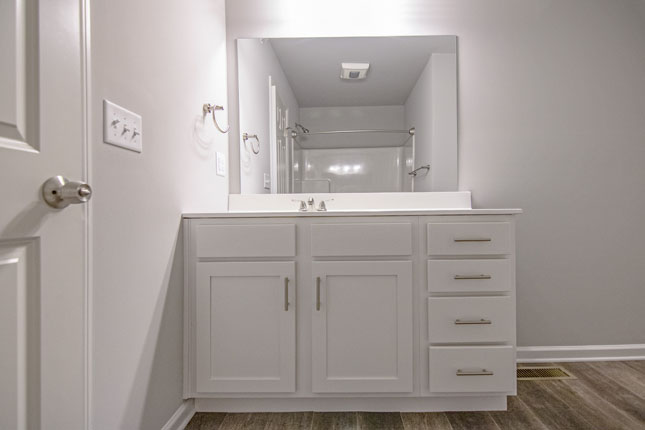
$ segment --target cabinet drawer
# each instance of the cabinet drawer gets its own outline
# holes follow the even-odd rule
[[[513,346],[488,346],[484,347],[429,347],[429,390],[434,393],[471,393],[494,392],[515,392],[515,352]]]
[[[480,223],[428,223],[427,228],[427,255],[478,255],[485,254],[498,255],[511,253],[511,225],[507,222],[484,222]]]
[[[296,224],[289,224],[237,225],[198,225],[196,231],[196,241],[197,257],[205,258],[232,257],[293,257],[296,253]]]
[[[428,284],[428,291],[433,292],[503,292],[510,291],[512,287],[511,278],[511,264],[509,259],[488,259],[486,260],[429,260],[427,264]]]
[[[412,223],[352,223],[350,224],[311,224],[311,246],[312,256],[389,256],[412,255]]]
[[[513,297],[500,297],[432,297],[428,299],[428,334],[430,343],[475,342],[513,342],[515,324],[513,309]]]

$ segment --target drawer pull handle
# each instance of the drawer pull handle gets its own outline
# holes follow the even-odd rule
[[[464,320],[456,319],[454,322],[455,325],[488,325],[493,324],[491,320],[482,319],[478,320]]]
[[[460,243],[463,242],[490,242],[493,240],[490,238],[472,238],[456,239],[455,237],[454,242]]]
[[[284,311],[288,311],[289,305],[289,300],[288,302],[289,296],[288,288],[289,282],[289,278],[287,277],[285,277],[284,282]]]
[[[321,304],[320,295],[320,287],[321,279],[322,278],[318,277],[316,279],[316,310],[319,311],[320,311]]]
[[[492,279],[491,275],[480,274],[482,275],[454,275],[454,279],[457,280],[487,280]]]
[[[494,375],[494,372],[483,369],[480,371],[463,371],[459,368],[456,373],[456,376],[490,376]]]

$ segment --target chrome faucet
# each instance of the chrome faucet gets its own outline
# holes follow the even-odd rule
[[[310,211],[313,211],[314,209],[315,202],[313,197],[310,197],[307,201],[308,206]]]
[[[325,202],[331,201],[335,200],[332,198],[331,199],[323,200],[320,201],[318,206],[316,210],[319,211],[327,211],[326,204]]]
[[[307,203],[303,200],[296,199],[292,199],[293,202],[299,202],[299,208],[298,210],[302,212],[306,212],[308,210],[307,207]]]

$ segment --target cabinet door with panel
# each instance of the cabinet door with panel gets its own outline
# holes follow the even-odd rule
[[[313,393],[405,393],[413,391],[412,261],[326,261],[312,263],[313,308],[312,313],[312,379]]]
[[[296,331],[295,294],[295,262],[199,262],[196,269],[196,387],[198,392],[231,393],[295,392]]]

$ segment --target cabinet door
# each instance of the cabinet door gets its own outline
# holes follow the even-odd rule
[[[295,262],[205,262],[197,264],[196,285],[196,383],[198,392],[225,393],[295,392]]]
[[[324,393],[372,393],[411,392],[413,388],[412,267],[410,261],[377,261],[365,262],[313,262],[312,267],[313,302],[312,319],[312,380],[313,392]]]

